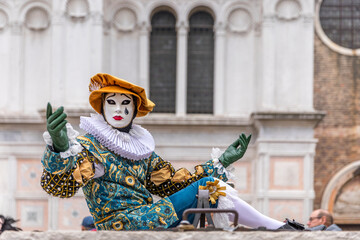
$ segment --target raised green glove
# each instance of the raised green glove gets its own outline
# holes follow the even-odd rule
[[[247,149],[249,143],[251,139],[251,133],[247,138],[246,135],[242,133],[236,141],[229,146],[226,150],[219,158],[219,160],[225,168],[229,166],[229,165],[243,157]]]
[[[64,109],[63,107],[58,108],[53,114],[52,111],[52,107],[50,103],[49,104],[48,102],[46,115],[47,119],[47,129],[50,135],[53,142],[53,146],[55,151],[58,152],[65,152],[69,147],[66,126],[67,121],[65,120],[67,116],[64,112],[63,113]]]

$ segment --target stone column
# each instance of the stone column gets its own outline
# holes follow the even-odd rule
[[[187,42],[188,30],[188,26],[182,21],[177,27],[177,58],[176,81],[176,116],[184,116],[186,113],[186,107],[187,85]]]
[[[11,65],[9,60],[13,56],[10,50],[11,42],[11,32],[9,29],[9,19],[8,14],[2,9],[0,9],[0,62],[2,77],[4,79],[10,79],[12,74],[10,70]],[[11,89],[11,82],[7,80],[3,80],[1,83],[0,96],[0,109],[6,108],[10,109],[11,103],[10,95]]]
[[[7,216],[15,216],[16,212],[15,196],[16,182],[16,158],[13,156],[1,156],[0,161],[0,186],[1,190],[0,199],[0,214]]]
[[[53,106],[61,106],[65,101],[64,90],[65,92],[64,85],[64,77],[65,69],[64,50],[66,46],[64,46],[65,41],[64,40],[64,17],[63,12],[59,9],[54,9],[51,28],[52,34],[52,47],[51,52],[52,50],[51,59],[52,57],[51,70],[51,93],[49,100]],[[46,106],[43,107],[46,108]]]
[[[139,57],[139,85],[143,87],[148,94],[150,85],[149,80],[149,41],[150,27],[148,23],[144,21],[141,25],[139,33],[140,33],[139,42],[140,42]]]
[[[220,22],[215,26],[215,56],[214,63],[215,61],[214,77],[215,75],[214,82],[214,115],[223,115],[224,111],[224,96],[225,70],[224,72],[225,64],[225,40],[226,42],[225,36],[226,32],[224,23]]]
[[[19,22],[13,22],[11,25],[11,38],[10,53],[11,51],[10,60],[10,77],[7,81],[11,82],[11,91],[9,88],[9,100],[11,100],[9,108],[12,112],[16,112],[18,113],[23,111],[23,103],[24,99],[23,94],[23,88],[22,73],[24,69],[23,60],[23,47],[22,41],[23,25]]]
[[[17,214],[16,202],[17,176],[17,159],[14,155],[10,155],[9,157],[8,155],[8,162],[7,173],[9,178],[8,181],[8,189],[7,193],[3,194],[6,196],[5,199],[5,206],[7,206],[6,212],[11,216],[16,216]]]
[[[275,108],[276,70],[276,66],[274,61],[276,53],[275,53],[274,30],[273,26],[274,24],[274,16],[265,16],[264,21],[262,25],[262,37],[260,41],[262,51],[260,59],[260,65],[256,67],[261,71],[260,78],[258,82],[259,91],[257,95],[260,96],[258,102],[258,108],[261,110],[269,110]]]
[[[103,66],[103,38],[104,40],[103,31],[103,1],[93,1],[94,9],[91,14],[92,22],[92,29],[91,33],[92,37],[91,46],[91,53],[92,51],[91,58],[90,67],[91,71],[95,74],[95,73],[102,72]]]

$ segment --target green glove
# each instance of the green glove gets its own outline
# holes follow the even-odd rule
[[[57,152],[65,152],[69,147],[66,126],[67,121],[65,120],[67,116],[64,112],[63,113],[64,109],[63,107],[58,108],[53,114],[52,111],[52,107],[50,103],[49,104],[48,102],[46,115],[47,119],[47,129],[52,139],[53,143],[54,150]]]
[[[249,143],[251,139],[251,135],[250,134],[247,138],[246,135],[242,133],[237,140],[228,147],[224,153],[220,156],[219,160],[225,168],[229,166],[229,165],[243,157],[247,149]]]

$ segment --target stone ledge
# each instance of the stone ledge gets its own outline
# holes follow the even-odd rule
[[[182,232],[160,231],[159,232],[153,231],[142,231],[132,232],[128,231],[114,232],[110,231],[92,232],[70,231],[59,231],[37,232],[14,232],[8,231],[0,235],[1,240],[69,240],[123,240],[127,239],[136,240],[145,240],[149,239],[154,240],[181,240],[196,239],[217,240],[221,240],[225,239],[230,240],[236,240],[240,239],[244,240],[263,239],[276,239],[299,240],[317,239],[318,240],[337,240],[360,239],[360,231],[325,232],[299,232],[283,231],[279,232],[261,231],[223,232],[218,231],[208,232],[196,232],[192,231]]]
[[[251,118],[255,120],[302,120],[319,121],[323,119],[323,118],[326,114],[326,112],[322,111],[314,111],[310,112],[302,111],[304,112],[299,112],[283,111],[285,112],[277,111],[267,111],[269,112],[263,111],[265,112],[254,112],[251,114]]]

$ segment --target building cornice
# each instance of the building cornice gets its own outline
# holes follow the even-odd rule
[[[327,114],[323,111],[309,111],[311,112],[303,111],[297,112],[267,111],[261,111],[259,112],[253,112],[251,115],[251,119],[256,120],[296,120],[294,121],[303,120],[308,120],[319,121],[323,119],[323,117]]]

